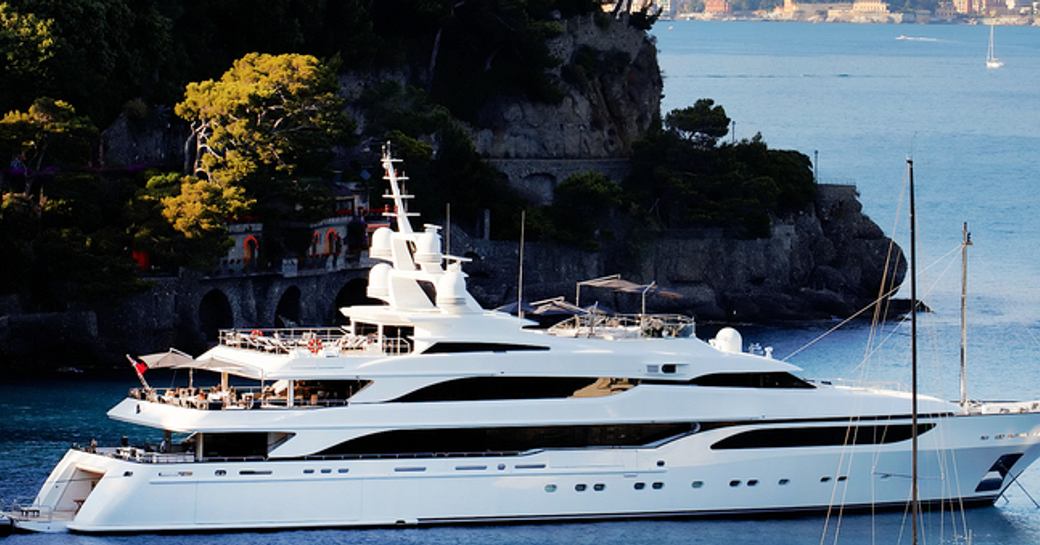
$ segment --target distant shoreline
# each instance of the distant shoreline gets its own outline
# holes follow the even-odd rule
[[[678,14],[673,18],[662,17],[659,23],[690,21],[737,22],[792,22],[822,24],[862,24],[885,25],[943,25],[986,26],[990,25],[1001,26],[1040,27],[1040,15],[1012,15],[996,17],[940,18],[932,14],[895,12],[888,14],[890,20],[844,19],[830,19],[820,15],[821,11],[805,17],[796,16],[790,17],[769,14],[735,13],[718,15],[699,13]]]

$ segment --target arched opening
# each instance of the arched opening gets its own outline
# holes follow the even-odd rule
[[[276,327],[283,328],[297,327],[300,325],[301,307],[301,293],[298,287],[291,285],[282,295],[277,305],[273,322]]]
[[[199,322],[200,332],[205,340],[210,343],[217,342],[220,329],[225,329],[233,327],[233,315],[229,299],[218,289],[213,289],[203,297],[199,305]]]
[[[252,263],[259,258],[259,240],[253,235],[248,235],[243,242],[243,259],[246,264]]]
[[[309,250],[309,255],[314,256],[319,255],[319,250],[321,242],[321,234],[319,231],[315,231],[312,236],[311,242]]]
[[[332,321],[337,325],[342,325],[348,322],[347,318],[340,312],[340,308],[358,305],[380,305],[384,302],[367,297],[367,278],[357,278],[347,282],[339,291],[335,299],[332,311]]]
[[[339,255],[341,247],[341,238],[338,232],[335,229],[331,228],[326,231],[326,237],[325,254],[334,256]]]

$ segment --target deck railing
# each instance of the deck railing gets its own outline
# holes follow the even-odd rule
[[[572,317],[549,328],[549,334],[571,337],[622,338],[677,338],[692,337],[695,332],[695,322],[693,318],[677,314],[611,314],[591,313]]]
[[[182,387],[153,389],[132,388],[129,392],[129,398],[186,408],[205,410],[237,409],[242,410],[280,408],[314,408],[348,406],[348,399],[319,397],[315,395],[294,395],[293,406],[289,405],[286,391],[275,391],[272,386],[260,387],[243,387],[233,386],[226,390]]]
[[[351,354],[398,355],[410,353],[413,348],[410,340],[403,337],[380,336],[376,334],[355,335],[341,328],[256,328],[247,330],[243,329],[224,329],[219,331],[219,341],[221,345],[278,354],[305,353],[330,357]]]

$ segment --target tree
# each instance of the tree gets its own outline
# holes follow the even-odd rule
[[[729,131],[731,121],[726,114],[724,108],[720,105],[716,105],[712,99],[703,98],[696,101],[693,106],[675,110],[668,113],[665,119],[666,125],[685,139],[692,141],[703,147],[711,147],[715,145],[718,139],[724,137]]]
[[[306,216],[309,211],[298,209],[311,186],[307,178],[319,175],[324,168],[334,145],[342,144],[351,131],[352,123],[343,111],[344,103],[338,94],[334,68],[321,63],[313,56],[296,54],[274,55],[251,53],[234,62],[233,66],[219,79],[188,84],[184,99],[174,107],[177,114],[191,123],[196,150],[193,175],[219,187],[242,186],[249,197],[257,202],[277,208],[265,210],[267,216],[277,216],[283,213],[299,213]]]
[[[21,13],[6,2],[0,2],[0,72],[0,109],[12,108],[25,95],[31,90],[37,89],[40,83],[49,79],[48,61],[54,56],[56,47],[54,32],[54,23],[52,19],[38,17],[31,13]]]
[[[17,164],[18,175],[24,177],[23,194],[30,195],[36,191],[36,181],[48,167],[79,166],[86,162],[97,130],[87,118],[79,115],[71,105],[61,100],[42,98],[36,100],[28,110],[23,112],[15,111],[9,112],[0,119],[0,152]]]
[[[587,172],[570,176],[561,182],[554,190],[554,199],[549,211],[549,216],[552,220],[553,236],[557,240],[588,249],[595,249],[599,238],[604,237],[615,212],[622,203],[622,192],[619,186],[601,173]]]

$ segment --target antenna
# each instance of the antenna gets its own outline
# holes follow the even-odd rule
[[[407,176],[398,173],[394,165],[402,160],[392,158],[390,141],[388,141],[383,145],[381,163],[384,170],[384,179],[388,181],[390,186],[390,193],[382,196],[393,202],[393,210],[382,214],[386,217],[392,217],[396,219],[398,232],[409,233],[413,232],[410,222],[408,218],[419,214],[408,212],[404,201],[414,197],[404,191],[403,182],[408,180]]]
[[[445,236],[445,246],[446,244],[445,254],[451,255],[451,206],[450,202],[446,203]]]
[[[517,307],[518,317],[522,319],[524,315],[522,303],[523,299],[523,276],[525,232],[526,210],[521,210],[521,230],[520,235],[519,258],[518,287],[518,294]]]

